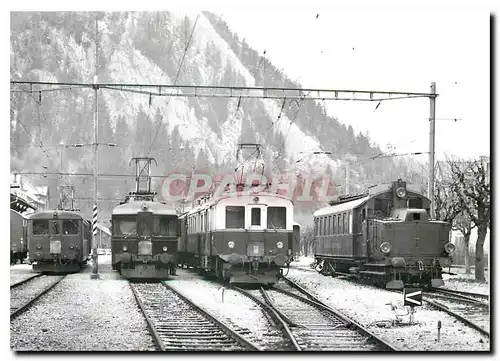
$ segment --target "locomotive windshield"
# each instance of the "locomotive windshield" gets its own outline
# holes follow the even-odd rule
[[[50,230],[51,234],[60,234],[60,222],[58,221],[51,221],[50,224],[51,225]]]
[[[114,225],[115,223],[115,233],[119,235],[127,235],[136,234],[137,230],[137,226],[135,218],[130,218],[132,219],[123,219],[115,220]]]
[[[153,236],[177,236],[176,230],[177,226],[177,218],[170,216],[165,216],[161,217],[155,217]]]
[[[79,220],[63,220],[63,234],[68,235],[68,234],[72,235],[79,234],[79,230],[80,222]]]
[[[268,207],[267,210],[267,228],[284,229],[286,228],[286,207]]]
[[[48,220],[33,220],[33,234],[36,235],[41,235],[48,234],[49,232]]]
[[[245,207],[243,206],[227,206],[226,209],[226,228],[244,228],[245,214]]]

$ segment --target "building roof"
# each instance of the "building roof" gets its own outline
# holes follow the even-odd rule
[[[111,236],[111,232],[110,232],[109,228],[106,227],[99,223],[97,224],[97,228],[106,234],[110,236]]]

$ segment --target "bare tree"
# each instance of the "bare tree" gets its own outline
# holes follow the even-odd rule
[[[310,254],[314,254],[315,249],[314,244],[314,226],[313,228],[312,224],[301,229],[301,233],[300,244],[301,250],[303,250],[302,254],[306,256]]]
[[[435,189],[434,200],[436,219],[447,222],[452,224],[452,229],[460,231],[464,237],[464,250],[465,272],[470,274],[470,266],[469,243],[471,233],[474,226],[469,216],[462,208],[460,199],[450,186],[452,183],[445,181],[436,184]]]
[[[451,189],[457,196],[460,206],[470,219],[471,223],[478,228],[478,234],[475,253],[475,279],[481,282],[485,281],[484,274],[484,268],[485,264],[484,255],[484,243],[488,228],[490,225],[490,189],[489,162],[483,159],[467,162],[461,162],[454,160],[448,160],[452,174],[452,182]]]

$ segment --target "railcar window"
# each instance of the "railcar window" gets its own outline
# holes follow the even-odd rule
[[[323,235],[327,235],[327,217],[323,217]]]
[[[335,234],[337,234],[336,216],[337,215],[333,215],[333,229],[332,233]]]
[[[49,232],[48,220],[33,220],[33,234],[35,235],[39,235],[48,234]]]
[[[70,234],[79,234],[80,222],[79,220],[63,220],[63,234],[67,235]]]
[[[321,217],[319,220],[319,235],[322,235],[323,225],[323,220]]]
[[[156,236],[176,236],[177,221],[176,218],[167,216],[162,216],[164,217],[156,217],[154,230],[153,235]]]
[[[226,228],[244,228],[245,214],[245,207],[241,206],[227,206],[226,209]]]
[[[121,235],[135,235],[137,232],[137,224],[135,219],[121,219],[116,221],[116,225],[115,230],[116,234]]]
[[[338,214],[337,217],[337,230],[338,234],[342,234],[341,221],[341,214]]]
[[[286,207],[268,207],[267,210],[267,228],[286,229]]]
[[[349,233],[349,229],[348,222],[349,221],[348,217],[348,213],[344,213],[343,215],[344,227],[344,233]]]
[[[52,234],[56,234],[56,235],[61,233],[60,224],[60,222],[58,221],[50,221],[50,233]]]
[[[261,224],[261,209],[259,208],[252,208],[251,211],[251,225],[260,226]]]
[[[319,235],[318,219],[316,218],[314,221],[314,233],[315,235]]]
[[[423,202],[422,198],[417,198],[413,199],[409,199],[408,202],[408,207],[411,208],[415,208],[422,209],[423,207]]]

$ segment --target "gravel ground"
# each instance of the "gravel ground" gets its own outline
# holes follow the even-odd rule
[[[220,318],[226,324],[236,330],[248,330],[252,333],[244,336],[249,340],[265,350],[273,350],[272,345],[283,340],[280,331],[274,330],[267,320],[260,307],[248,298],[233,290],[225,288],[221,285],[214,282],[198,279],[190,279],[186,280],[183,276],[183,280],[172,280],[167,283],[215,316]],[[222,302],[222,292],[224,289],[224,302]]]
[[[489,339],[443,312],[432,309],[426,306],[416,307],[414,318],[415,324],[406,326],[392,326],[391,322],[396,320],[396,312],[404,323],[408,323],[409,317],[403,304],[402,295],[368,286],[360,285],[343,279],[327,277],[318,274],[314,275],[297,269],[291,269],[288,276],[292,280],[298,283],[327,304],[340,311],[383,338],[390,340],[394,345],[402,350],[417,351],[490,351]],[[442,323],[440,342],[437,342],[437,323],[439,319]],[[389,304],[395,305],[397,309],[393,310]]]
[[[155,350],[153,340],[149,334],[146,323],[137,305],[127,281],[121,279],[117,272],[112,272],[110,266],[100,263],[100,280],[90,280],[91,267],[87,267],[83,272],[69,275],[52,290],[36,302],[34,306],[10,323],[11,339],[11,349],[15,351],[132,351]]]
[[[62,276],[43,275],[43,276],[33,279],[24,284],[17,287],[10,291],[10,304],[11,310],[16,309],[22,306],[27,302],[34,298],[38,295],[44,290],[51,285],[57,282]]]

